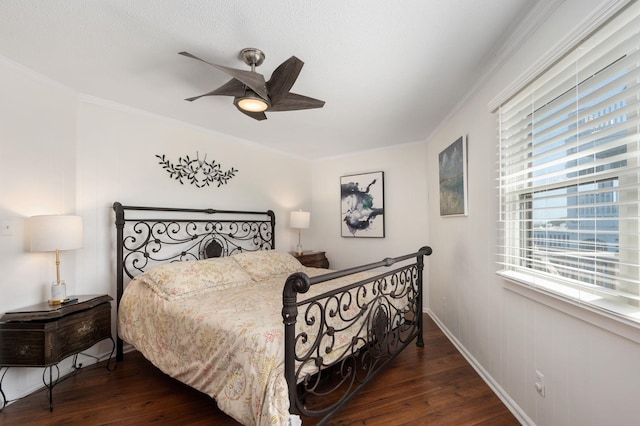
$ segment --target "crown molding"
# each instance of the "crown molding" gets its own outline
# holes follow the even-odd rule
[[[74,89],[48,77],[9,58],[0,54],[0,63],[9,67],[20,73],[25,75],[35,80],[50,86],[67,94],[73,96],[77,96],[78,92]]]
[[[602,2],[599,7],[595,8],[586,18],[564,37],[559,40],[551,49],[488,103],[489,112],[496,112],[500,106],[520,91],[536,77],[571,50],[607,20],[633,0],[608,0]],[[546,5],[540,5],[540,15],[532,19],[528,29],[529,33],[508,44],[504,54],[512,55],[515,49],[522,46],[560,4],[564,0],[548,0]],[[535,7],[532,11],[533,14],[539,8]]]
[[[440,130],[469,100],[495,73],[498,68],[502,65],[519,49],[523,46],[526,42],[542,25],[564,0],[540,0],[530,9],[524,13],[520,19],[516,19],[517,25],[512,26],[507,32],[502,42],[498,42],[497,47],[493,53],[489,55],[492,59],[480,76],[476,80],[473,86],[462,99],[461,98],[449,113],[425,138],[428,143]]]
[[[503,63],[509,58],[528,41],[531,37],[565,0],[541,0],[534,5],[516,27],[511,30],[509,36],[506,40],[496,52],[497,62],[499,64]]]

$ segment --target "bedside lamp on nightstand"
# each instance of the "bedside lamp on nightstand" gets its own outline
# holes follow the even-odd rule
[[[56,281],[52,282],[50,305],[60,304],[67,299],[65,281],[60,279],[60,265],[59,250],[70,250],[82,247],[83,240],[82,225],[82,217],[73,215],[41,215],[28,218],[28,222],[30,234],[30,243],[31,251],[37,252],[50,251],[56,251]]]
[[[301,243],[301,229],[305,229],[309,228],[310,220],[310,213],[301,210],[297,211],[292,211],[290,215],[290,227],[298,229],[298,243],[296,247],[296,254],[301,255],[303,251]]]

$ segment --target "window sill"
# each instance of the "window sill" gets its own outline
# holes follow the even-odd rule
[[[508,290],[534,301],[543,304],[556,310],[586,322],[590,324],[640,344],[640,309],[629,306],[622,306],[609,302],[602,298],[595,296],[587,304],[570,296],[576,289],[549,281],[536,278],[534,284],[532,279],[526,275],[511,271],[500,271],[496,274],[505,280],[504,287]]]

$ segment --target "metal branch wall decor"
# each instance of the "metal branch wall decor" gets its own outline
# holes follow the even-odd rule
[[[233,167],[223,173],[221,165],[214,160],[210,162],[206,162],[206,153],[203,160],[199,160],[199,153],[196,151],[196,158],[192,158],[188,156],[183,157],[179,157],[175,164],[166,159],[164,154],[155,156],[160,160],[158,164],[169,173],[170,177],[178,181],[183,185],[185,180],[199,188],[215,184],[219,187],[228,182],[239,171]]]

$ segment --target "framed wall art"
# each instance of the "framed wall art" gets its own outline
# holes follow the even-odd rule
[[[384,171],[376,172],[352,175],[342,176],[340,181],[341,187],[341,237],[385,238],[384,215]]]
[[[461,136],[444,150],[439,155],[439,182],[440,216],[460,216],[467,215],[467,154],[465,137]]]

